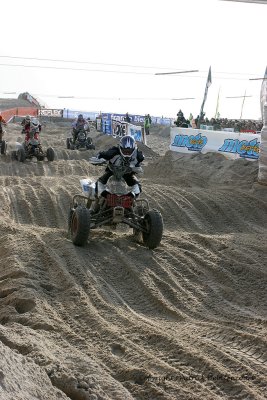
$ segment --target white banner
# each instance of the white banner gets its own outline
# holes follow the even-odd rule
[[[39,109],[38,111],[38,115],[41,116],[58,117],[62,117],[63,115],[63,110],[61,109]]]
[[[142,133],[142,128],[141,126],[137,126],[126,122],[121,122],[117,120],[112,120],[112,135],[117,137],[121,137],[126,135],[130,135],[133,136],[136,141],[139,141],[144,142],[144,139]]]
[[[179,128],[175,127],[171,129],[171,139],[170,150],[183,153],[189,153],[202,152],[200,153],[216,152],[224,154],[226,157],[231,159],[244,158],[252,160],[257,160],[259,157],[259,149],[262,135],[258,134],[240,133],[236,132],[214,131],[186,128]]]
[[[126,135],[127,133],[127,122],[122,122],[113,119],[112,122],[112,135],[117,137],[121,137]]]

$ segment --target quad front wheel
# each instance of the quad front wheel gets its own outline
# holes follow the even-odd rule
[[[163,230],[163,221],[162,216],[160,212],[154,209],[149,211],[145,214],[144,221],[144,226],[147,232],[143,232],[143,241],[146,246],[150,249],[153,249],[157,247],[160,243],[162,238]]]
[[[20,162],[24,162],[26,158],[26,156],[25,151],[23,147],[22,146],[19,150],[18,148],[17,155],[17,160]]]
[[[71,138],[67,138],[66,141],[67,150],[68,149],[70,149],[71,145]]]
[[[17,160],[17,153],[14,149],[11,153],[11,158],[12,162],[13,160]]]
[[[47,150],[47,160],[50,161],[54,161],[55,155],[54,149],[51,147],[50,146]]]
[[[6,152],[7,144],[5,140],[4,139],[1,143],[1,154],[6,154]]]
[[[86,243],[88,239],[90,230],[90,213],[88,209],[86,207],[79,205],[73,210],[72,211],[69,216],[69,221],[71,237],[73,243],[78,246],[84,246]]]

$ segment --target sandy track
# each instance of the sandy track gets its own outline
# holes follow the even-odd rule
[[[69,129],[51,124],[43,133],[43,146],[53,145],[58,155],[53,163],[32,161],[21,164],[3,156],[0,160],[1,207],[0,216],[0,339],[6,356],[0,363],[0,399],[37,399],[35,381],[43,394],[42,399],[69,398],[73,400],[104,399],[265,399],[267,382],[266,321],[267,310],[266,287],[266,198],[266,188],[256,184],[257,164],[244,161],[233,162],[214,155],[187,157],[168,153],[168,134],[166,130],[152,133],[148,139],[149,149],[143,148],[147,157],[144,176],[142,180],[144,196],[162,213],[165,225],[164,236],[159,248],[152,252],[133,240],[130,229],[93,232],[88,244],[83,248],[74,247],[68,236],[66,228],[68,208],[72,195],[80,192],[79,179],[88,176],[97,177],[103,169],[91,166],[87,161],[88,157],[109,146],[115,140],[95,133],[96,152],[66,151],[65,144]],[[16,373],[12,375],[13,363],[25,363],[25,376]],[[30,379],[28,386],[22,385],[21,390],[11,385],[15,378],[22,383],[26,376]],[[15,140],[19,137],[19,126],[14,125],[9,137]],[[32,360],[36,365],[36,379],[32,366]]]

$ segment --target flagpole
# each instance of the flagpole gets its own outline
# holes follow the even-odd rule
[[[242,119],[242,116],[244,103],[246,96],[246,89],[243,97],[243,99],[241,108],[241,112],[240,119]]]
[[[212,82],[211,77],[211,67],[210,65],[208,75],[206,83],[204,95],[203,100],[200,111],[199,116],[197,127],[199,128],[200,127],[200,123],[202,119],[203,113],[205,102],[207,97],[208,89]]]
[[[219,101],[220,91],[221,87],[219,87],[217,99],[216,109],[215,114],[215,118],[214,116],[215,120],[217,117],[219,105]]]

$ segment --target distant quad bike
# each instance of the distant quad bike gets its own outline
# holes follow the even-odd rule
[[[21,162],[23,162],[27,159],[31,159],[35,156],[38,161],[43,161],[46,157],[48,161],[54,161],[55,156],[54,149],[51,147],[47,148],[46,152],[43,148],[42,148],[39,137],[35,137],[34,131],[29,133],[30,137],[28,143],[24,142],[23,144],[17,142],[16,145],[17,149],[13,151],[11,155],[13,159],[15,159]]]
[[[77,138],[75,142],[75,144],[73,138],[67,138],[66,143],[67,149],[76,150],[82,150],[95,149],[95,146],[92,141],[92,138],[88,136],[88,134],[86,130],[84,129],[82,129],[78,131]]]
[[[95,191],[96,183],[88,179],[84,179],[80,180],[84,195],[76,194],[73,198],[70,206],[68,220],[68,226],[72,241],[76,246],[84,246],[89,238],[90,230],[105,226],[116,228],[118,224],[125,224],[133,228],[133,235],[136,240],[141,241],[150,249],[155,249],[161,242],[163,231],[163,221],[161,213],[155,209],[150,209],[148,200],[139,198],[134,199],[128,194],[130,190],[122,176],[129,171],[129,167],[109,165],[109,167],[113,173],[106,185],[107,196],[98,200],[98,205],[97,207]],[[94,156],[90,161],[94,164],[103,164],[103,159],[97,162]],[[141,167],[130,170],[136,173],[142,172]]]

